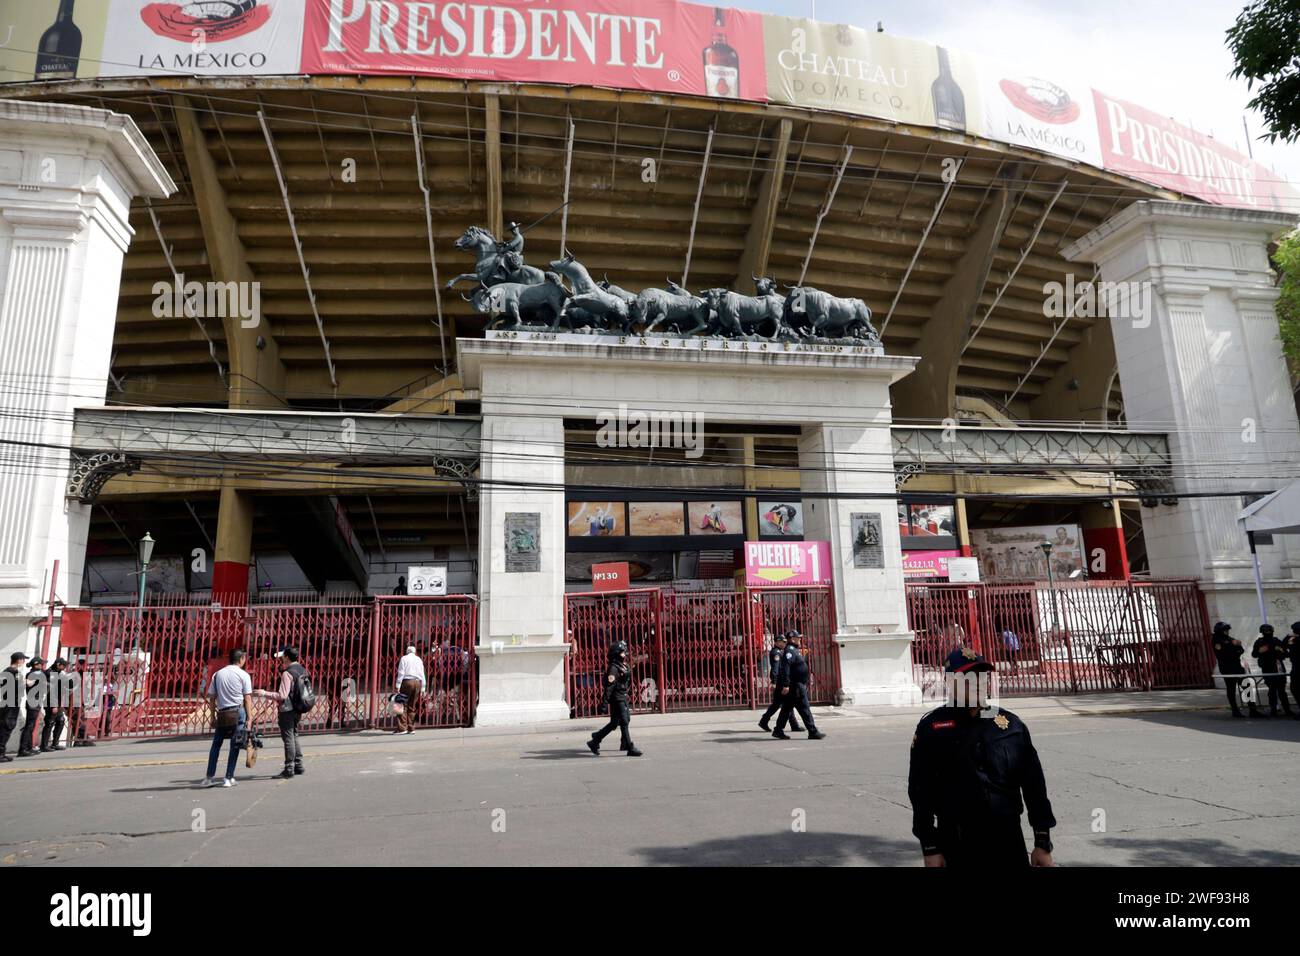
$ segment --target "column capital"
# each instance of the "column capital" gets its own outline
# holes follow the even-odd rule
[[[0,216],[11,226],[15,239],[38,240],[71,243],[82,233],[90,217],[77,205],[29,205],[9,207],[0,210]]]

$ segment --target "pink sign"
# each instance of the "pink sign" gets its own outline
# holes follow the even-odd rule
[[[930,550],[926,551],[903,551],[903,567],[905,577],[948,577],[947,562],[949,558],[960,557],[962,553],[958,550]]]
[[[430,74],[474,80],[525,81],[624,88],[762,101],[767,97],[762,14],[728,8],[679,3],[669,0],[516,0],[510,4],[438,4],[408,0],[333,0],[308,4],[303,40],[302,70],[307,73]]]
[[[782,542],[778,541],[747,541],[744,546],[746,587],[829,585],[832,581],[829,543],[822,541]]]

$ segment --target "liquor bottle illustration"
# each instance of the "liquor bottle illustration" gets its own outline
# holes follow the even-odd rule
[[[936,125],[941,128],[965,130],[966,124],[966,115],[964,95],[952,76],[948,50],[938,46],[938,61],[940,74],[932,84],[932,98]]]
[[[39,40],[35,65],[35,80],[70,79],[76,76],[82,44],[82,33],[72,19],[74,0],[60,0],[57,17],[52,25],[46,29]]]
[[[739,98],[739,58],[737,52],[727,43],[724,31],[725,25],[723,8],[715,8],[713,43],[704,49],[703,58],[706,92],[709,96],[728,98]]]

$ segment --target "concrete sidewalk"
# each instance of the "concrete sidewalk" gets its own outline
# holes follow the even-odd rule
[[[304,735],[308,760],[366,754],[381,746],[385,754],[419,753],[471,746],[483,749],[518,745],[519,738],[540,735],[561,739],[571,736],[575,747],[605,720],[594,718],[505,727],[421,730],[411,737],[380,730]],[[0,776],[61,771],[195,764],[205,763],[210,738],[193,737],[184,739],[126,739],[43,754],[0,765]],[[1135,714],[1226,709],[1222,690],[1196,690],[1066,696],[1006,698],[1002,705],[1032,723],[1045,718],[1122,716]],[[744,710],[635,715],[637,740],[690,736],[708,730],[752,727],[761,712]],[[921,706],[819,707],[813,710],[820,727],[829,733],[851,721],[855,730],[893,730],[913,725],[934,703]],[[262,727],[266,745],[261,759],[274,762],[280,759],[278,732],[272,727]]]

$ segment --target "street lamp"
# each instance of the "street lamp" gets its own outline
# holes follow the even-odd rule
[[[140,541],[138,547],[140,566],[139,579],[138,607],[142,615],[145,600],[146,578],[155,543],[148,531]]]
[[[1054,587],[1054,580],[1051,561],[1051,556],[1054,545],[1051,541],[1045,539],[1039,546],[1044,555],[1049,583],[1049,590],[1051,597],[1052,619],[1052,632],[1055,633],[1058,629],[1058,621],[1057,602]]]

